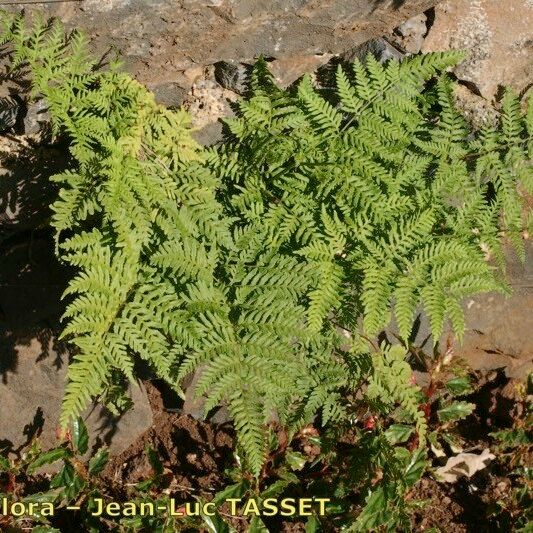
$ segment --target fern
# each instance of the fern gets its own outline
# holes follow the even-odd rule
[[[367,398],[372,401],[379,401],[390,409],[394,408],[397,403],[416,424],[419,440],[424,444],[427,428],[427,424],[425,416],[419,408],[420,400],[419,388],[410,383],[412,371],[406,360],[405,350],[400,346],[385,347],[379,352],[373,353],[373,373],[370,378],[366,394]]]
[[[526,221],[515,215],[523,209],[520,180],[532,169],[525,148],[532,143],[523,118],[515,105],[503,114],[513,126],[502,125],[494,134],[498,140],[512,136],[506,147],[487,145],[488,132],[473,135],[463,117],[454,109],[450,81],[442,71],[462,57],[456,53],[421,56],[399,64],[393,61],[384,66],[370,59],[365,67],[356,62],[351,73],[338,68],[336,99],[327,100],[306,76],[294,94],[274,88],[260,63],[249,99],[241,104],[241,116],[228,121],[231,133],[229,142],[209,157],[211,169],[225,184],[223,200],[227,210],[236,220],[236,249],[229,258],[233,268],[253,268],[252,264],[274,256],[295,258],[304,270],[298,281],[308,280],[297,297],[304,314],[300,319],[311,339],[305,361],[314,361],[319,346],[322,364],[316,367],[301,364],[297,389],[301,397],[288,403],[280,394],[277,409],[290,405],[296,425],[321,410],[323,422],[350,416],[346,392],[357,387],[367,374],[350,373],[357,350],[343,354],[334,328],[373,337],[389,324],[394,314],[401,336],[407,343],[416,313],[423,307],[429,318],[434,340],[438,340],[448,320],[459,337],[465,328],[461,302],[470,295],[493,290],[507,291],[496,268],[486,261],[487,245],[497,254],[501,248],[501,221],[515,213],[511,230],[516,241]],[[408,367],[398,349],[385,349],[373,357],[372,392],[381,399],[390,397],[389,409],[398,403],[417,424],[422,443],[426,421],[418,409],[417,393],[409,383]],[[514,166],[521,171],[507,175],[507,205],[498,189],[495,198],[489,194],[493,184],[502,179],[493,173],[480,179],[480,170],[487,167],[487,149],[503,158],[511,145],[516,146]],[[293,348],[304,333],[293,332]],[[295,354],[286,353],[286,361],[294,363]],[[283,113],[283,124],[274,118]],[[244,358],[239,365],[253,364]],[[272,337],[273,346],[280,338]],[[424,85],[431,78],[435,83]]]
[[[367,382],[367,400],[390,410],[400,408],[416,423],[422,444],[425,427],[403,348],[383,346],[370,355],[360,340],[374,337],[395,318],[402,339],[407,342],[416,312],[424,307],[436,342],[448,321],[459,336],[464,330],[462,299],[480,292],[505,289],[498,270],[486,261],[487,249],[500,258],[502,237],[508,238],[523,255],[522,232],[532,218],[523,199],[532,190],[533,104],[524,116],[516,98],[508,93],[503,100],[501,125],[494,129],[474,133],[454,107],[450,81],[444,72],[462,57],[456,52],[432,54],[382,65],[372,59],[337,72],[337,95],[326,98],[307,76],[294,92],[277,89],[262,59],[251,76],[249,97],[241,102],[238,116],[228,120],[229,137],[223,147],[203,151],[191,138],[186,113],[160,108],[147,90],[113,64],[106,70],[97,70],[85,50],[85,38],[77,32],[67,39],[60,25],[38,21],[29,30],[20,16],[2,18],[0,41],[10,48],[13,68],[29,68],[34,93],[48,101],[55,134],[68,138],[73,166],[54,178],[60,189],[51,221],[57,235],[57,250],[62,259],[78,269],[65,294],[69,297],[63,334],[78,348],[70,368],[61,421],[64,428],[96,397],[104,397],[118,372],[133,380],[136,357],[146,360],[156,373],[179,391],[182,377],[197,371],[197,394],[206,396],[206,411],[225,403],[233,418],[249,469],[258,476],[268,452],[268,425],[275,419],[293,432],[318,415],[323,424],[353,419],[353,395]]]

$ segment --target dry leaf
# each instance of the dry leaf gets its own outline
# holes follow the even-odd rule
[[[487,447],[481,454],[467,453],[461,453],[448,459],[446,465],[435,470],[436,473],[439,480],[444,482],[453,483],[463,476],[470,477],[477,472],[485,468],[492,459],[496,458]]]

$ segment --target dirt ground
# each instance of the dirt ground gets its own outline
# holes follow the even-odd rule
[[[224,478],[224,470],[233,464],[234,434],[230,424],[216,426],[166,409],[164,397],[169,393],[159,382],[146,382],[147,388],[154,415],[154,425],[124,452],[111,460],[103,474],[106,486],[119,498],[128,498],[128,488],[151,476],[151,467],[145,453],[146,445],[156,450],[163,463],[169,481],[166,492],[174,498],[188,500],[193,495],[209,499],[228,482]],[[490,465],[470,478],[462,478],[456,483],[441,483],[426,474],[408,495],[408,501],[425,503],[412,513],[412,531],[442,531],[453,533],[511,531],[512,508],[495,516],[497,502],[505,502],[516,482],[507,462],[497,457]],[[459,425],[459,430],[465,451],[478,451],[495,444],[490,433],[511,427],[516,417],[522,415],[521,406],[513,396],[517,381],[505,377],[503,370],[479,376],[482,386],[467,400],[477,403],[476,411]],[[304,532],[306,526],[300,521],[279,521],[267,525],[271,531]],[[236,520],[234,525],[239,531],[244,530]],[[317,472],[310,471],[306,474],[312,478]],[[325,531],[339,531],[333,527]],[[309,447],[301,446],[310,453]],[[348,435],[345,442],[351,442]]]

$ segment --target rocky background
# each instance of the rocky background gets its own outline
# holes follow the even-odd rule
[[[221,140],[220,118],[231,113],[230,103],[238,98],[255,57],[265,55],[279,84],[287,87],[303,75],[340,59],[350,60],[370,52],[383,61],[391,57],[449,49],[466,49],[470,55],[454,72],[459,82],[456,94],[458,104],[471,121],[478,125],[495,120],[503,85],[509,85],[524,97],[533,84],[533,0],[389,0],[85,0],[39,4],[47,16],[58,16],[68,27],[86,30],[97,55],[117,51],[130,72],[154,91],[159,102],[168,106],[183,106],[191,111],[198,140],[209,145]],[[47,119],[43,103],[27,103],[22,88],[5,83],[0,69],[0,426],[0,447],[8,446],[15,453],[35,435],[40,435],[45,446],[53,444],[69,352],[55,338],[62,307],[60,296],[70,274],[54,259],[49,235],[42,226],[48,214],[43,208],[54,195],[47,178],[65,165],[61,152],[45,143]],[[470,333],[457,352],[465,356],[474,368],[487,372],[502,368],[509,378],[521,379],[532,366],[533,251],[530,245],[525,266],[510,257],[510,280],[516,292],[510,300],[491,294],[465,303]],[[145,389],[134,386],[135,407],[120,420],[98,407],[87,414],[92,435],[119,453],[153,424]],[[38,7],[25,6],[30,17]]]

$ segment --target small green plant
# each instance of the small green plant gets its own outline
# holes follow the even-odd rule
[[[533,405],[531,400],[533,391],[533,375],[529,374],[526,384],[517,384],[519,396],[518,406],[521,410],[520,416],[516,417],[511,428],[494,432],[491,436],[496,440],[496,448],[500,461],[507,465],[511,472],[512,485],[509,491],[493,506],[492,515],[504,527],[527,533],[533,528],[533,481],[532,466],[533,440]]]
[[[89,453],[89,435],[82,418],[77,418],[69,428],[63,441],[57,447],[46,450],[41,449],[38,439],[34,440],[18,459],[11,459],[0,453],[0,497],[2,504],[0,527],[6,530],[10,527],[31,528],[32,533],[58,533],[72,530],[72,523],[78,529],[91,532],[110,531],[132,532],[137,531],[175,531],[179,528],[198,529],[202,522],[202,517],[176,517],[171,515],[168,495],[162,491],[168,484],[162,464],[155,450],[147,446],[145,453],[152,470],[152,475],[131,487],[128,492],[130,506],[152,506],[153,512],[141,513],[123,513],[127,516],[100,512],[109,503],[117,504],[117,487],[100,475],[108,464],[109,454],[107,448],[101,448],[94,453]],[[41,472],[42,467],[54,464],[56,473],[52,475]],[[4,506],[12,511],[3,515]],[[16,503],[22,510],[17,511]]]
[[[98,527],[97,523],[80,509],[94,508],[94,498],[102,496],[102,485],[98,477],[108,462],[109,454],[105,447],[99,450],[88,459],[84,459],[89,449],[89,435],[82,419],[78,418],[73,423],[68,433],[68,437],[60,446],[47,450],[41,450],[39,443],[35,440],[20,460],[11,460],[0,454],[0,474],[4,479],[0,486],[0,497],[6,498],[9,505],[19,501],[27,512],[13,518],[3,517],[6,525],[22,525],[26,520],[31,520],[35,526],[32,531],[44,533],[60,531],[50,526],[51,517],[68,506],[75,506],[86,522],[87,527]],[[39,478],[39,468],[59,462],[63,465],[47,483],[37,482],[45,489],[20,496],[18,490],[25,491],[24,481],[30,485],[30,480]]]
[[[406,471],[423,462],[423,445],[427,430],[418,387],[411,383],[406,348],[375,343],[376,335],[394,319],[406,346],[417,311],[425,309],[436,342],[448,321],[459,337],[464,331],[463,298],[484,291],[507,290],[498,269],[487,260],[493,255],[503,267],[502,241],[507,240],[524,256],[523,233],[533,221],[523,198],[533,192],[533,98],[523,114],[519,99],[508,90],[503,98],[499,126],[476,133],[453,106],[452,81],[444,72],[463,58],[456,52],[431,54],[381,65],[371,57],[338,72],[335,92],[320,90],[307,75],[294,91],[277,89],[263,61],[258,61],[251,79],[249,96],[240,103],[238,117],[227,120],[228,139],[220,149],[202,150],[191,138],[186,113],[167,110],[155,104],[152,94],[115,66],[98,71],[85,52],[85,40],[78,32],[66,38],[60,25],[40,22],[28,30],[22,18],[3,15],[1,41],[11,49],[13,68],[29,68],[35,93],[48,102],[55,132],[69,140],[73,168],[54,178],[61,190],[53,207],[59,257],[79,269],[64,295],[69,297],[63,334],[78,349],[70,366],[61,420],[64,429],[93,398],[102,397],[121,375],[133,380],[136,357],[144,358],[158,375],[180,392],[181,379],[191,372],[199,372],[196,393],[206,396],[206,413],[219,404],[229,407],[249,471],[261,478],[275,427],[282,427],[288,441],[310,422],[333,426],[355,420],[362,390],[367,404],[415,425],[417,450],[393,449],[384,435],[360,443],[367,456],[383,466],[386,482],[370,490],[359,524],[362,529],[386,521],[410,478]]]

